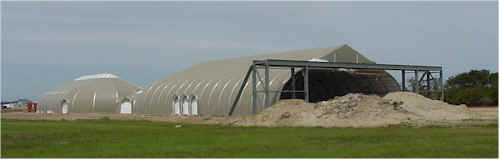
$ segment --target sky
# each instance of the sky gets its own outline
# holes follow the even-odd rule
[[[156,81],[163,79],[192,65],[209,60],[247,56],[310,48],[322,48],[347,44],[365,56],[378,63],[424,65],[443,65],[445,78],[474,69],[487,69],[493,72],[498,72],[498,2],[9,2],[1,1],[1,97],[3,102],[23,98],[38,100],[41,94],[83,75],[102,73],[112,73],[127,81],[142,87],[146,87]]]

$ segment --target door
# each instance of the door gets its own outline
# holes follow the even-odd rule
[[[127,100],[123,101],[120,105],[120,113],[123,114],[131,114],[132,112],[132,105],[130,101]]]
[[[197,96],[192,96],[191,103],[191,114],[194,115],[198,115],[198,103]]]
[[[174,100],[172,104],[173,106],[172,105],[174,113],[174,114],[179,115],[181,114],[180,109],[180,101],[178,96],[176,96],[175,95]]]
[[[183,97],[183,101],[182,105],[183,109],[182,108],[183,112],[183,115],[187,115],[191,114],[189,112],[190,108],[189,110],[189,100],[187,96],[185,96]]]
[[[67,114],[68,112],[68,104],[65,102],[63,102],[61,106],[62,110],[61,108],[62,112],[62,114]]]

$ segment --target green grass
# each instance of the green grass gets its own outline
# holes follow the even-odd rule
[[[480,127],[456,128],[432,127],[416,128],[412,127],[398,126],[379,128],[310,128],[292,127],[288,128],[240,127],[183,124],[182,128],[175,128],[175,123],[140,121],[123,121],[102,119],[101,120],[47,121],[2,120],[1,129],[2,144],[1,157],[112,157],[116,158],[125,157],[238,157],[246,158],[273,157],[287,158],[292,157],[354,157],[358,158],[369,157],[450,157],[473,157],[494,158],[498,157],[498,124]]]

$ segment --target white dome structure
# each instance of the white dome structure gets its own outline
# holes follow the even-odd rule
[[[110,74],[97,74],[93,75],[88,75],[77,78],[70,82],[45,93],[41,96],[40,103],[40,109],[45,113],[60,113],[64,114],[73,113],[116,113],[131,114],[133,111],[133,100],[127,96],[132,95],[137,92],[139,88],[127,82],[120,80],[118,76]]]

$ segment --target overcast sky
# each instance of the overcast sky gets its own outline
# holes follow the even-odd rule
[[[498,2],[287,2],[97,2],[1,2],[2,25],[1,88],[1,100],[12,100],[23,98],[38,100],[41,94],[82,75],[106,72],[118,75],[125,80],[143,87],[192,65],[204,61],[223,58],[247,56],[308,48],[326,47],[347,44],[367,57],[379,63],[427,65],[444,65],[446,77],[473,69],[487,69],[494,72],[498,72]]]

